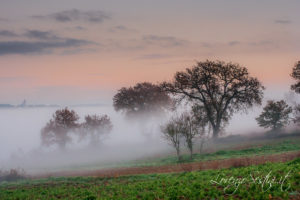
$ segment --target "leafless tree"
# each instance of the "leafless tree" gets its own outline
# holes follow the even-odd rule
[[[291,77],[297,81],[296,83],[291,86],[291,89],[295,91],[296,93],[300,93],[300,61],[299,61],[294,65],[293,70],[291,76]]]
[[[282,101],[268,101],[266,106],[264,107],[263,111],[260,116],[256,118],[257,122],[258,122],[259,126],[266,128],[271,128],[273,132],[274,131],[277,131],[284,127],[285,125],[289,123],[290,115],[292,113],[292,109],[285,101],[281,100]]]
[[[200,146],[199,150],[200,154],[202,154],[204,146],[205,143],[209,140],[212,128],[210,124],[209,125],[209,120],[207,117],[206,111],[203,105],[194,104],[192,107],[191,113],[193,116],[195,120],[195,122],[198,128],[198,138],[200,141]]]
[[[123,87],[118,92],[113,98],[113,105],[116,111],[122,111],[127,115],[125,116],[131,117],[140,116],[140,114],[156,114],[161,113],[168,109],[172,107],[172,101],[168,94],[164,91],[157,85],[147,82],[139,83],[132,87],[127,88]]]
[[[193,155],[193,151],[194,141],[197,136],[200,135],[202,128],[196,119],[191,113],[185,112],[179,116],[179,117],[177,121],[177,125],[180,133],[183,137],[185,139],[185,143],[187,146],[190,152],[190,158],[192,161]]]
[[[195,102],[200,105],[203,105],[207,118],[213,129],[213,136],[214,138],[218,137],[223,124],[227,122],[234,113],[240,110],[245,110],[256,104],[260,105],[262,100],[264,88],[261,83],[257,78],[254,78],[249,75],[247,68],[239,66],[239,64],[227,63],[220,61],[210,61],[209,60],[202,62],[198,62],[197,65],[191,68],[187,68],[186,71],[176,73],[172,82],[165,82],[161,85],[164,90],[180,97],[180,99],[186,98],[191,101]]]
[[[178,119],[174,118],[173,118],[169,120],[165,125],[161,126],[161,130],[165,139],[170,142],[170,143],[176,150],[176,152],[178,160],[179,161],[181,160],[180,149],[182,134],[181,136],[180,130],[178,126]]]
[[[55,144],[56,144],[61,148],[59,149],[64,149],[67,143],[71,141],[71,137],[67,134],[71,131],[78,127],[78,123],[79,117],[75,111],[74,110],[70,110],[67,108],[63,108],[65,109],[58,110],[54,113],[53,117],[46,125],[41,131],[41,136],[42,144],[48,146]]]
[[[81,124],[80,131],[80,133],[81,139],[86,138],[88,137],[92,146],[97,146],[100,142],[100,138],[105,135],[111,132],[113,126],[109,117],[106,115],[98,116],[100,115],[89,115],[85,116],[85,122]]]

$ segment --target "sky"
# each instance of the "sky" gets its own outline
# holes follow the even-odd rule
[[[31,104],[67,104],[112,103],[112,97],[119,88],[133,85],[139,82],[147,81],[155,83],[171,80],[175,72],[192,66],[198,61],[203,61],[207,59],[238,63],[248,68],[251,75],[259,78],[266,87],[266,98],[282,98],[284,93],[288,91],[292,80],[289,75],[295,62],[300,59],[300,0],[253,0],[249,1],[233,0],[147,0],[50,0],[28,0],[24,1],[10,0],[1,0],[0,17],[0,103],[19,104],[25,99]]]

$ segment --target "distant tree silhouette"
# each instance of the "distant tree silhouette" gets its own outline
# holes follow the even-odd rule
[[[100,115],[88,115],[86,116],[85,117],[85,122],[84,122],[81,124],[80,133],[82,139],[88,137],[90,140],[90,144],[94,146],[98,145],[100,142],[100,138],[105,135],[111,132],[113,126],[109,117],[106,115],[98,116]]]
[[[291,86],[291,89],[295,91],[296,93],[300,93],[300,61],[299,61],[294,65],[293,70],[291,75],[292,79],[293,77],[297,82]]]
[[[171,108],[172,103],[171,99],[166,92],[162,90],[159,86],[151,83],[143,82],[145,83],[139,83],[132,87],[127,88],[123,87],[118,92],[113,98],[113,105],[116,111],[123,111],[128,117],[141,116],[138,114],[158,114],[163,112],[167,109]]]
[[[165,82],[161,85],[164,90],[179,97],[180,100],[186,98],[191,101],[203,106],[207,118],[213,130],[213,136],[214,138],[218,137],[221,129],[224,124],[228,122],[228,121],[234,113],[240,110],[245,110],[251,107],[255,104],[261,105],[263,94],[263,90],[264,88],[258,79],[249,76],[248,70],[240,65],[231,63],[227,63],[220,61],[210,61],[208,60],[203,62],[198,62],[194,67],[185,69],[186,71],[176,73],[172,82]]]
[[[274,131],[277,131],[284,127],[284,126],[288,124],[290,117],[291,112],[292,114],[292,109],[285,101],[281,100],[282,101],[268,101],[266,106],[264,107],[263,111],[260,116],[256,118],[257,122],[258,122],[259,126],[266,128],[271,128],[273,132]]]
[[[56,144],[62,149],[64,149],[67,143],[71,141],[71,137],[67,134],[71,131],[78,127],[78,123],[79,117],[75,111],[74,110],[70,110],[67,108],[63,108],[65,109],[57,110],[55,113],[52,118],[41,131],[41,136],[42,144],[48,146],[55,144]]]

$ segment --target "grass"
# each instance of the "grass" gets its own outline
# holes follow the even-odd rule
[[[29,180],[12,183],[2,183],[0,186],[0,199],[25,199],[83,199],[87,200],[100,199],[178,199],[268,199],[272,198],[289,199],[299,197],[300,187],[300,157],[299,159],[284,163],[269,163],[261,165],[237,168],[179,173],[126,176],[114,178],[95,178],[91,177],[59,178],[53,178],[38,180]],[[237,183],[243,179],[246,180],[237,187],[233,186],[232,183]],[[252,175],[255,181],[251,180]],[[269,173],[271,177],[267,178]]]
[[[196,162],[212,160],[218,160],[223,159],[245,157],[249,157],[259,155],[265,155],[276,154],[293,151],[300,151],[300,135],[298,132],[294,136],[284,135],[281,137],[265,137],[259,138],[255,137],[251,139],[246,139],[241,136],[230,136],[225,138],[221,138],[215,144],[211,143],[207,143],[206,146],[212,153],[202,153],[204,154],[195,153],[193,156],[193,160],[190,160],[187,151],[183,151],[182,160],[183,163],[190,162]],[[178,164],[177,157],[169,152],[155,157],[140,158],[136,160],[126,161],[123,160],[118,162],[100,163],[96,162],[77,165],[69,165],[55,169],[51,168],[53,172],[58,171],[71,171],[94,170],[111,168],[130,167],[137,167],[158,166]],[[196,153],[198,144],[195,144]]]
[[[199,153],[193,154],[193,158],[191,161],[189,155],[187,154],[182,155],[182,162],[198,162],[202,161],[215,160],[231,158],[247,157],[259,155],[265,155],[281,153],[293,151],[300,151],[300,139],[295,140],[286,140],[278,142],[257,147],[258,146],[252,146],[254,147],[238,150],[220,150],[213,153],[197,154]],[[176,156],[169,156],[164,158],[157,158],[144,160],[144,159],[123,163],[118,164],[117,166],[127,167],[138,166],[157,166],[173,164],[179,163]]]
[[[193,154],[193,158],[191,161],[189,154],[182,154],[182,162],[184,163],[189,162],[196,162],[214,160],[226,159],[230,158],[249,157],[259,155],[265,155],[276,154],[293,151],[300,151],[300,137],[290,139],[284,139],[272,141],[273,140],[264,141],[257,147],[257,143],[250,146],[245,143],[248,148],[242,148],[242,146],[236,146],[236,143],[232,144],[231,143],[232,148],[228,147],[230,144],[227,144],[227,148],[223,147],[226,150],[219,150],[213,153],[207,153],[201,154],[197,153]],[[162,166],[165,165],[177,164],[179,159],[174,155],[165,155],[164,157],[148,158],[141,159],[130,161],[125,161],[113,163],[109,163],[105,164],[103,163],[99,164],[95,163],[86,165],[74,166],[68,166],[63,170],[74,170],[72,171],[81,170],[91,170],[107,168],[132,167]],[[233,147],[238,147],[242,149],[236,150],[232,150]]]

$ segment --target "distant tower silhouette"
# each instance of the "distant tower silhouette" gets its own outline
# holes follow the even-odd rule
[[[21,107],[26,107],[26,99],[22,100],[24,101],[18,106]]]

